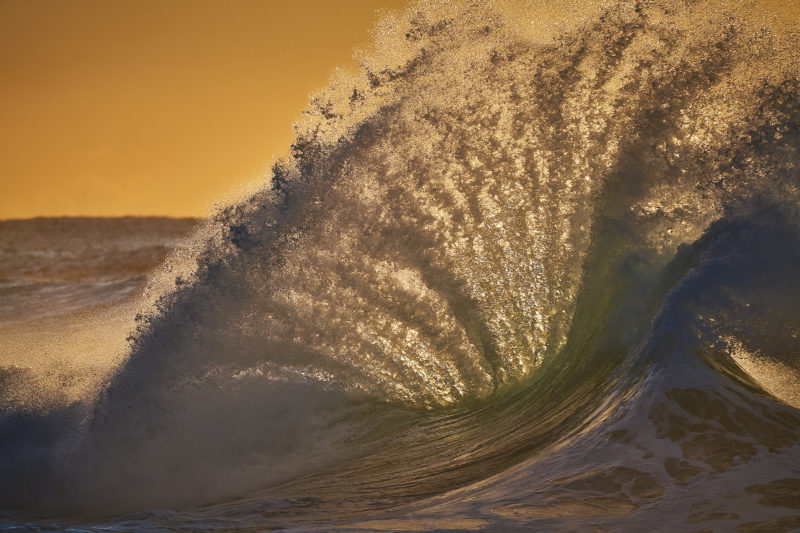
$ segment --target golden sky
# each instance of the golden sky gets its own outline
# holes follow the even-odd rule
[[[265,175],[275,155],[285,153],[292,138],[291,126],[307,104],[310,93],[325,86],[336,65],[354,68],[353,47],[369,48],[371,27],[380,18],[376,10],[404,8],[408,0],[0,0],[0,219],[48,215],[201,215],[209,213],[215,200],[226,192]],[[776,13],[796,25],[800,11],[800,0],[753,0],[763,13]],[[550,9],[570,5],[580,11],[598,0],[526,0]],[[730,0],[735,4],[749,4],[750,0]]]
[[[325,86],[336,65],[353,67],[352,48],[369,46],[372,26],[379,19],[376,9],[400,9],[407,0],[0,0],[0,219],[48,215],[206,215],[216,197],[230,189],[263,175],[271,165],[273,155],[285,152],[292,137],[291,125],[306,106],[310,92]]]

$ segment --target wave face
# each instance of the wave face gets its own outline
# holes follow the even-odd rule
[[[715,2],[654,0],[590,6],[548,27],[538,3],[424,2],[379,26],[376,49],[355,78],[342,77],[313,99],[288,156],[275,166],[264,188],[219,211],[194,238],[194,246],[174,255],[153,279],[126,358],[98,398],[42,408],[6,407],[1,418],[0,494],[14,522],[55,517],[101,527],[365,529],[369,530],[480,529],[636,530],[666,521],[687,527],[778,531],[800,527],[800,397],[800,285],[800,84],[796,27],[765,19],[761,9]]]

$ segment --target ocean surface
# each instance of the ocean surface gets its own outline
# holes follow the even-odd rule
[[[290,149],[260,185],[203,221],[163,219],[41,219],[0,222],[0,529],[95,531],[799,531],[800,525],[800,76],[797,17],[774,20],[761,2],[614,1],[547,16],[540,2],[423,2],[382,22],[356,76],[342,74],[313,98]]]

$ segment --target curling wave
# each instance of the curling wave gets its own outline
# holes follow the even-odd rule
[[[760,19],[755,9],[715,2],[650,0],[588,8],[568,24],[532,29],[533,18],[543,16],[532,4],[424,2],[381,24],[376,53],[363,59],[360,76],[340,79],[314,98],[288,155],[259,191],[221,210],[198,233],[190,250],[175,254],[154,277],[126,359],[95,400],[32,410],[5,408],[1,423],[0,495],[24,516],[116,516],[142,510],[110,524],[210,528],[512,529],[535,522],[543,527],[636,529],[661,517],[713,527],[795,528],[800,489],[799,398],[797,266],[800,262],[800,84],[796,29]]]

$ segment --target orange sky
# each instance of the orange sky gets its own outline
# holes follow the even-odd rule
[[[48,215],[203,215],[221,193],[266,173],[274,154],[285,152],[292,137],[291,125],[305,107],[311,92],[324,86],[336,65],[353,66],[352,48],[368,46],[377,9],[402,9],[407,0],[69,0],[0,0],[0,219]]]
[[[352,48],[370,46],[370,30],[378,18],[377,9],[401,9],[408,0],[0,0],[0,219],[48,215],[201,215],[209,213],[214,201],[226,192],[266,174],[275,154],[285,153],[292,138],[291,124],[306,106],[310,93],[325,86],[336,65],[354,67]],[[755,0],[764,13],[777,13],[795,25],[800,14],[800,0]],[[585,7],[597,0],[528,0],[536,5]]]

